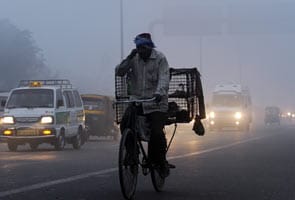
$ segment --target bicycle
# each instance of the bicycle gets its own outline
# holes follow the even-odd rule
[[[152,183],[154,188],[157,192],[161,192],[165,185],[165,177],[160,174],[159,167],[149,162],[148,156],[141,137],[145,129],[138,123],[140,116],[137,112],[137,105],[147,102],[155,100],[153,99],[130,100],[128,89],[128,78],[126,74],[125,76],[115,76],[115,95],[116,123],[119,124],[122,122],[122,118],[127,108],[127,104],[129,104],[128,109],[131,109],[129,117],[128,116],[131,125],[121,131],[121,138],[119,150],[119,175],[121,191],[126,199],[133,199],[135,194],[137,183],[138,171],[141,166],[143,175],[151,174]],[[165,125],[175,124],[173,133],[167,146],[166,153],[167,153],[174,137],[176,132],[177,123],[190,123],[199,113],[205,113],[202,88],[199,71],[195,68],[182,68],[178,69],[170,68],[170,79],[168,95],[168,117]]]
[[[117,101],[116,103],[129,103],[130,114],[127,119],[132,122],[130,126],[123,131],[122,136],[120,141],[119,154],[119,177],[121,189],[123,196],[127,199],[131,199],[134,197],[136,189],[139,166],[142,168],[142,172],[146,177],[150,172],[151,176],[152,182],[154,188],[157,192],[161,192],[163,190],[165,183],[165,177],[161,174],[159,166],[149,161],[148,155],[143,143],[142,136],[143,135],[142,131],[146,127],[139,127],[144,125],[138,121],[140,115],[138,115],[137,110],[140,103],[154,101],[154,97],[150,99],[132,100]],[[167,153],[176,131],[176,125],[173,134],[167,147],[166,152]]]

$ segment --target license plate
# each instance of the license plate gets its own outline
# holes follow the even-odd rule
[[[17,135],[20,136],[36,136],[37,135],[37,131],[32,129],[27,129],[23,130],[17,130]]]

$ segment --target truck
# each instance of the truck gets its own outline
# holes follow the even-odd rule
[[[221,130],[224,128],[234,128],[239,130],[248,132],[250,128],[250,125],[252,121],[252,107],[251,96],[248,88],[239,84],[231,83],[224,84],[220,84],[216,85],[214,90],[212,94],[212,98],[210,107],[209,118],[209,130]]]

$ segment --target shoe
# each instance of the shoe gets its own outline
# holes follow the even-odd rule
[[[171,169],[175,169],[176,167],[176,166],[170,163],[168,163],[168,167]]]
[[[170,170],[169,165],[167,161],[166,161],[160,165],[159,168],[159,173],[162,178],[165,178],[169,176],[170,174]]]

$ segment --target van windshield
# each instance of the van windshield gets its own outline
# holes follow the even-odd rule
[[[213,95],[212,101],[212,105],[215,106],[226,106],[235,107],[240,106],[242,105],[241,98],[239,95],[225,94],[221,94],[223,95],[217,94],[219,95]]]
[[[93,98],[88,98],[82,97],[82,99],[85,111],[86,110],[103,110],[104,108],[104,104],[102,100],[101,99]]]
[[[53,108],[54,106],[54,101],[53,90],[47,89],[25,89],[21,90],[17,90],[13,91],[7,103],[7,108],[34,108],[38,107]]]

